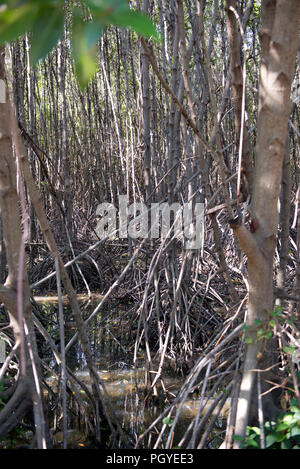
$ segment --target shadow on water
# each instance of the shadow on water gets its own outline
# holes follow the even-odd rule
[[[166,392],[159,393],[162,397],[159,402],[145,402],[146,387],[145,364],[144,350],[140,349],[136,366],[133,365],[134,345],[136,330],[126,312],[120,309],[113,310],[111,306],[107,306],[90,321],[88,333],[94,361],[100,377],[104,384],[115,412],[119,419],[121,426],[132,436],[132,440],[136,440],[143,432],[161,413],[174,397],[184,382],[183,378],[170,374],[163,376],[163,381]],[[77,341],[69,350],[66,357],[67,365],[81,382],[91,389],[89,374],[80,345]],[[173,442],[173,447],[177,445],[183,436],[192,420],[196,416],[199,405],[199,396],[185,400],[175,432]],[[59,348],[58,312],[57,297],[36,297],[35,299],[44,315],[51,321],[48,330]],[[67,301],[64,298],[65,332],[66,344],[77,330]],[[82,311],[85,319],[91,314],[99,300],[99,295],[89,301],[87,297],[81,296]],[[85,447],[84,438],[75,429],[68,431],[69,444],[73,447]],[[212,437],[211,447],[218,446],[221,439],[217,437],[224,425],[224,420],[219,418],[216,429],[216,443]],[[46,381],[50,388],[57,389],[57,380],[50,373]],[[58,445],[62,442],[62,433],[57,431],[55,439]],[[50,368],[55,366],[54,360],[49,363]],[[160,429],[159,425],[154,431],[158,433]]]

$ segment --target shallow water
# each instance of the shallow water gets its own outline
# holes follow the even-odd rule
[[[90,323],[89,332],[90,342],[97,370],[109,396],[115,412],[123,428],[127,430],[135,440],[160,414],[166,405],[167,406],[183,384],[184,379],[177,376],[167,375],[163,377],[163,383],[167,393],[159,389],[160,401],[157,405],[153,403],[145,405],[145,359],[141,349],[139,353],[138,365],[134,367],[132,363],[133,354],[127,342],[129,332],[126,328],[128,320],[124,311],[115,311],[108,320],[103,323],[103,316],[107,317],[107,309],[98,314]],[[183,405],[178,423],[175,430],[173,446],[176,446],[184,434],[192,419],[196,416],[199,406],[199,398],[195,396],[188,399]],[[85,360],[78,342],[70,350],[67,355],[67,363],[80,381],[90,388],[90,379]],[[56,315],[57,303],[57,297],[38,297],[37,301],[48,315]],[[69,429],[68,438],[72,447],[85,447],[84,436],[74,429]],[[64,309],[66,320],[66,341],[70,340],[74,332],[74,324],[71,319],[67,299],[64,303]],[[91,301],[85,296],[78,297],[83,303],[83,310],[87,315],[95,308],[95,301],[99,300],[99,296]],[[56,379],[49,375],[47,382],[54,390],[57,386]],[[123,345],[114,337],[122,330]],[[59,445],[61,437],[61,431],[54,438]]]

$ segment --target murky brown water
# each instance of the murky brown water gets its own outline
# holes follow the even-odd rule
[[[113,406],[115,412],[123,428],[130,432],[133,438],[137,438],[155,419],[170,402],[166,396],[175,395],[182,385],[184,380],[174,376],[163,376],[164,388],[168,391],[158,405],[145,405],[145,372],[143,354],[140,350],[139,365],[135,368],[132,363],[133,353],[128,352],[129,343],[120,347],[117,341],[112,337],[120,327],[122,319],[116,311],[109,320],[103,324],[101,312],[90,323],[89,335],[96,366],[100,377],[104,384]],[[77,342],[67,354],[67,363],[79,380],[89,388],[90,384],[89,374],[80,346]],[[174,438],[173,447],[180,441],[192,419],[196,416],[199,406],[199,401],[196,397],[185,401],[183,405]],[[48,314],[56,315],[57,297],[39,297],[35,299]],[[69,444],[73,447],[85,447],[84,436],[75,429],[68,429]],[[67,342],[75,332],[70,319],[70,312],[65,297],[64,306],[66,317],[66,328]],[[96,297],[92,302],[87,303],[88,297],[83,295],[78,298],[83,302],[83,311],[86,306],[86,312],[94,310]],[[54,390],[57,384],[56,379],[49,375],[47,382]],[[58,445],[62,440],[62,435],[60,431],[55,434],[55,439]],[[122,336],[126,339],[125,327]],[[108,311],[103,311],[105,317]],[[126,316],[123,321],[126,323]]]

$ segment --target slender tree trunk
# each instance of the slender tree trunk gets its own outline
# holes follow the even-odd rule
[[[144,49],[142,44],[142,52],[141,56],[142,68],[142,88],[143,110],[144,152],[144,177],[145,197],[147,205],[150,205],[151,201],[150,200],[151,187],[150,183],[151,179],[151,154],[150,131],[150,118],[151,114],[150,95],[150,85],[149,62],[147,56]],[[148,13],[149,7],[149,0],[143,0],[143,12]]]
[[[289,242],[290,226],[290,211],[291,203],[290,205],[291,195],[291,170],[290,165],[289,144],[289,140],[287,137],[286,149],[285,149],[283,165],[282,178],[282,183],[280,207],[280,229],[281,227],[280,236],[280,260],[279,267],[277,275],[277,286],[279,289],[283,289],[285,285],[286,279],[286,270],[288,259]],[[278,299],[277,304],[281,303],[280,299]]]
[[[43,398],[41,392],[41,379],[31,311],[30,292],[26,268],[25,244],[22,245],[21,219],[19,215],[19,197],[17,189],[17,180],[16,163],[13,152],[13,142],[15,147],[15,155],[19,157],[19,150],[14,138],[16,129],[12,124],[15,118],[10,102],[9,93],[6,92],[6,101],[0,105],[0,205],[2,220],[6,220],[3,226],[3,235],[7,258],[8,274],[4,285],[0,287],[0,297],[8,312],[14,336],[20,362],[20,371],[16,391],[0,413],[0,438],[4,436],[33,408],[35,420],[37,444],[39,449],[46,448],[48,438],[43,409]],[[0,79],[5,82],[5,72],[3,50],[0,47]],[[22,263],[21,250],[25,260]]]
[[[244,90],[243,69],[241,61],[241,37],[238,28],[238,24],[236,16],[234,12],[237,10],[237,0],[226,0],[227,29],[230,59],[230,68],[232,88],[232,97],[234,110],[235,126],[235,132],[237,144],[237,148],[239,148],[242,126],[242,141],[241,164],[241,174],[242,178],[241,183],[241,191],[245,201],[247,198],[248,194],[251,194],[253,182],[253,166],[251,161],[250,146],[248,131],[243,114],[243,96]]]

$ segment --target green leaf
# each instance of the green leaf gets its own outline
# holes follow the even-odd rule
[[[296,347],[290,346],[285,346],[284,348],[283,346],[283,351],[288,354],[292,355],[296,349]]]
[[[294,414],[288,413],[290,414],[286,414],[282,419],[282,423],[283,422],[289,426],[290,426],[297,422],[299,418],[299,416],[300,415]]]
[[[274,430],[276,427],[276,422],[274,421],[266,421],[264,427],[265,425],[265,429],[269,431],[274,431]]]
[[[255,433],[256,435],[260,435],[261,433],[261,431],[259,427],[250,427],[251,431]]]
[[[93,11],[115,10],[128,9],[128,0],[86,0],[85,2],[89,8]]]
[[[151,20],[144,14],[140,12],[128,9],[119,13],[115,13],[111,15],[109,15],[109,19],[112,24],[119,27],[124,28],[128,27],[132,29],[138,34],[148,37],[152,37],[158,40],[159,38],[157,31]]]
[[[282,317],[283,315],[283,310],[281,306],[280,305],[276,305],[275,310],[270,312],[270,316],[273,317]]]
[[[284,433],[275,433],[274,436],[275,436],[276,442],[281,442],[287,438],[287,435]]]
[[[245,341],[246,344],[251,344],[253,342],[252,338],[246,338]]]
[[[294,426],[291,430],[291,435],[292,437],[299,436],[300,434],[300,427],[298,426]]]
[[[300,411],[299,407],[298,406],[298,399],[296,397],[292,397],[291,400],[291,406],[296,407],[298,408],[298,411]],[[300,375],[298,371],[297,373],[296,371],[296,375],[298,379],[300,378]],[[297,374],[298,372],[299,376],[297,376]]]
[[[170,426],[172,426],[173,422],[173,420],[169,417],[165,417],[163,420],[163,424]]]
[[[41,8],[32,29],[30,57],[32,65],[36,64],[38,60],[44,57],[54,48],[61,37],[62,37],[64,29],[64,15],[62,9],[47,4]]]
[[[38,11],[38,7],[36,4],[27,2],[25,5],[22,5],[17,8],[10,9],[6,9],[0,13],[0,43],[9,42],[16,39],[20,36],[31,30],[36,18]]]
[[[77,78],[81,89],[84,89],[98,70],[98,58],[97,41],[103,32],[103,29],[94,21],[85,22],[76,14],[73,19],[72,40],[72,54],[74,59]]]
[[[273,336],[273,331],[268,331],[270,332],[265,333],[264,338],[268,340],[269,339]]]
[[[136,33],[146,37],[152,37],[155,39],[159,40],[159,35],[154,25],[148,16],[141,12],[130,9],[127,0],[86,0],[86,4],[90,9],[93,15],[93,18],[104,28],[111,24],[121,28],[126,28],[128,27],[135,31]]]
[[[271,446],[277,441],[276,438],[275,434],[273,433],[266,436],[266,448],[270,447]]]
[[[291,442],[287,439],[286,439],[282,441],[280,447],[282,449],[290,449],[291,447]]]
[[[283,422],[284,423],[280,423],[276,428],[276,431],[281,432],[279,431],[283,431],[289,428],[290,426],[287,424]]]
[[[248,446],[252,446],[254,448],[259,448],[259,443],[256,441],[252,439],[247,439],[247,441],[246,441]]]

